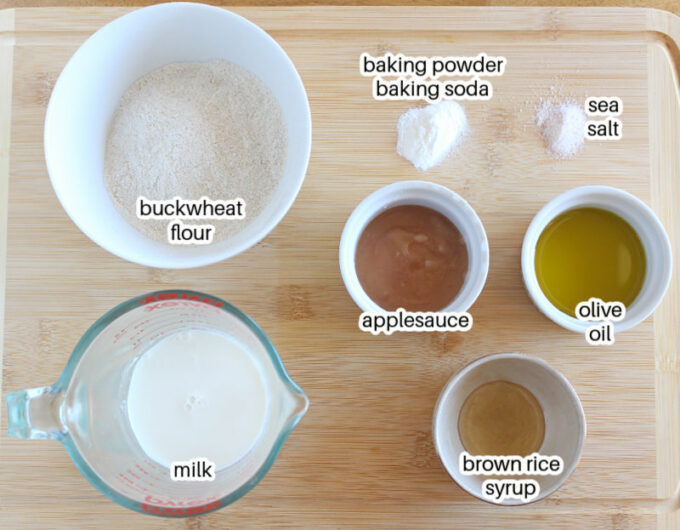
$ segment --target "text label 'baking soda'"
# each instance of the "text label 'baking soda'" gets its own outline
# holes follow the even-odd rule
[[[195,458],[190,460],[173,462],[171,466],[171,479],[174,481],[213,481],[215,478],[215,463],[205,458]]]
[[[453,56],[413,57],[400,54],[395,55],[389,52],[383,55],[375,57],[367,53],[362,53],[360,57],[360,72],[362,76],[373,77],[372,94],[375,100],[423,100],[432,103],[442,100],[489,100],[493,95],[493,87],[491,82],[479,78],[503,75],[507,62],[505,57],[498,56],[494,57],[481,53],[476,56]],[[451,80],[439,81],[438,77],[467,77],[467,80]]]
[[[172,244],[211,244],[213,239],[215,230],[214,225],[210,224],[191,225],[182,223],[181,219],[216,219],[225,220],[245,218],[245,202],[241,197],[229,200],[212,200],[204,196],[197,200],[185,200],[178,196],[168,200],[150,200],[143,196],[139,196],[136,202],[136,214],[139,219],[171,220],[167,228],[168,242]]]
[[[524,475],[535,476],[560,475],[564,470],[564,460],[558,455],[547,456],[534,453],[525,457],[517,456],[495,456],[471,455],[464,450],[459,457],[459,471],[466,476],[513,476]],[[540,492],[540,487],[537,481],[533,479],[487,479],[482,484],[482,496],[489,501],[500,504],[505,500],[517,500],[524,503],[529,502],[537,497]]]
[[[615,343],[613,323],[623,320],[626,314],[626,308],[624,304],[620,302],[605,302],[598,298],[591,298],[587,301],[581,302],[576,306],[575,312],[578,320],[598,323],[587,328],[585,334],[586,341],[592,345],[610,345]]]
[[[391,312],[385,311],[365,312],[360,315],[358,323],[361,330],[377,335],[381,334],[390,335],[395,331],[416,332],[439,331],[453,332],[458,331],[464,332],[470,330],[473,324],[472,316],[466,312],[410,312],[401,308]]]
[[[620,116],[623,110],[623,104],[621,99],[617,97],[590,97],[586,99],[585,106],[586,114],[590,117],[604,117],[604,119],[587,121],[585,127],[585,135],[587,139],[604,141],[619,140],[622,138],[622,121],[614,116]]]

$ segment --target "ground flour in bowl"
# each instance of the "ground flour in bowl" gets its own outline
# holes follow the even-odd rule
[[[286,126],[278,103],[268,88],[253,74],[241,67],[223,60],[204,63],[172,63],[156,70],[135,81],[124,95],[113,117],[107,140],[105,162],[105,183],[116,207],[135,228],[152,239],[168,243],[167,220],[139,220],[136,215],[136,202],[139,195],[155,201],[178,197],[195,201],[205,195],[212,200],[226,200],[242,197],[246,205],[246,218],[242,220],[190,220],[192,224],[207,223],[215,225],[214,241],[224,240],[240,231],[260,213],[270,199],[282,174],[287,150]]]

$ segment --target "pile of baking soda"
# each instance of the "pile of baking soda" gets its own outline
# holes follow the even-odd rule
[[[397,153],[410,161],[418,170],[425,171],[441,163],[457,146],[467,130],[467,120],[462,106],[455,101],[443,101],[423,107],[410,109],[399,118],[397,126],[398,130]]]

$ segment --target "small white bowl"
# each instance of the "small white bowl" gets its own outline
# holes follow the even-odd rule
[[[47,167],[53,187],[63,207],[74,222],[88,237],[108,251],[130,261],[149,266],[167,268],[185,268],[206,265],[231,257],[251,247],[264,237],[279,223],[294,201],[305,177],[311,146],[311,122],[309,105],[303,84],[292,62],[282,49],[266,32],[242,17],[218,7],[189,3],[167,3],[139,9],[117,19],[100,29],[79,48],[64,68],[55,85],[46,114],[44,144]],[[207,61],[221,58],[245,68],[254,74],[270,89],[280,105],[287,128],[288,148],[283,174],[271,200],[258,217],[232,238],[211,245],[181,246],[156,242],[137,231],[118,212],[106,190],[103,177],[104,155],[109,124],[122,96],[134,81],[154,70],[173,62]],[[228,199],[234,197],[210,197],[214,199]]]
[[[499,380],[507,381],[523,386],[535,396],[543,410],[545,422],[545,438],[538,452],[545,456],[560,456],[564,463],[564,471],[559,475],[535,476],[508,476],[499,478],[516,479],[535,479],[541,488],[534,502],[542,499],[554,492],[563,484],[575,469],[581,456],[586,434],[585,414],[577,394],[567,379],[560,373],[543,360],[515,353],[502,353],[484,357],[469,364],[449,380],[443,389],[436,404],[433,419],[433,436],[436,450],[447,472],[464,490],[478,498],[488,501],[482,494],[482,483],[491,477],[482,475],[470,476],[463,475],[459,468],[459,454],[465,450],[458,433],[458,419],[461,408],[469,394],[483,384]],[[524,504],[517,500],[507,499],[500,504],[509,505]]]
[[[536,307],[550,319],[567,329],[584,333],[594,322],[581,321],[561,311],[552,304],[545,295],[538,282],[535,267],[535,252],[538,239],[546,227],[555,217],[568,210],[580,207],[595,207],[613,212],[628,222],[640,237],[646,256],[647,263],[645,279],[640,292],[632,304],[626,308],[626,317],[620,321],[613,323],[615,332],[627,330],[644,320],[654,311],[663,298],[670,283],[672,266],[672,253],[669,239],[663,226],[654,213],[646,204],[631,194],[616,188],[605,186],[585,186],[572,189],[556,197],[544,206],[534,218],[527,230],[524,238],[521,257],[523,278],[527,290]]]
[[[405,181],[392,184],[377,190],[363,200],[355,209],[346,222],[341,238],[339,250],[339,259],[342,276],[348,292],[359,307],[365,312],[385,311],[366,294],[358,278],[355,265],[355,256],[357,244],[368,223],[385,210],[401,205],[416,205],[428,207],[439,212],[451,220],[461,233],[466,243],[468,255],[468,271],[463,286],[454,300],[440,311],[455,312],[468,311],[481,292],[485,283],[489,266],[489,247],[483,224],[472,207],[460,196],[446,187],[433,183],[421,181]]]

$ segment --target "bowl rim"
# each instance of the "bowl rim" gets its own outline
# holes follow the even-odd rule
[[[546,296],[538,283],[534,262],[537,241],[547,225],[558,216],[567,211],[579,207],[578,205],[562,208],[561,205],[573,200],[580,200],[585,207],[589,202],[587,198],[595,194],[606,195],[616,201],[622,202],[626,201],[644,216],[645,223],[660,236],[665,258],[660,293],[653,302],[646,305],[639,315],[633,318],[628,318],[628,313],[623,320],[613,323],[614,331],[621,332],[632,328],[649,317],[656,309],[664,297],[670,284],[673,264],[670,240],[664,227],[652,209],[635,195],[615,187],[600,185],[590,185],[573,188],[554,197],[549,201],[536,213],[527,229],[523,240],[521,252],[521,267],[523,280],[526,290],[535,306],[549,319],[566,329],[583,334],[588,328],[598,322],[582,321],[561,311],[552,304]],[[614,213],[608,206],[593,206]],[[558,210],[549,216],[548,213],[553,209]]]
[[[488,276],[489,266],[489,245],[485,228],[475,209],[461,196],[449,188],[437,183],[420,180],[406,180],[392,183],[379,188],[368,195],[355,207],[345,223],[339,245],[339,265],[344,284],[351,297],[363,312],[386,312],[386,310],[373,301],[360,284],[356,270],[355,261],[356,247],[365,227],[379,214],[394,206],[397,201],[401,205],[410,204],[400,197],[392,199],[395,194],[401,193],[405,196],[414,192],[436,196],[443,198],[466,218],[481,241],[474,242],[480,245],[480,266],[472,275],[468,269],[468,276],[458,294],[448,305],[437,312],[468,311],[475,302],[483,290]],[[459,296],[468,281],[472,282],[473,287],[464,299],[460,301]],[[450,219],[450,216],[434,207],[430,207],[446,217]],[[363,224],[354,234],[355,224]],[[465,239],[469,251],[471,242]],[[465,306],[461,308],[453,307],[459,305]]]
[[[496,506],[522,506],[534,503],[546,498],[551,495],[565,484],[580,462],[587,434],[587,419],[580,398],[570,381],[558,370],[546,361],[540,358],[515,352],[506,352],[486,355],[470,362],[449,378],[443,387],[437,399],[432,416],[432,435],[435,449],[446,472],[463,491],[483,501]],[[576,458],[568,466],[566,465],[560,477],[552,487],[541,491],[537,497],[528,502],[522,503],[517,502],[511,503],[495,503],[462,485],[446,464],[442,456],[443,452],[438,434],[438,427],[439,419],[444,408],[444,402],[457,384],[471,371],[487,363],[504,359],[513,359],[534,364],[548,371],[558,378],[565,388],[578,413],[579,423],[579,436],[576,453]]]

